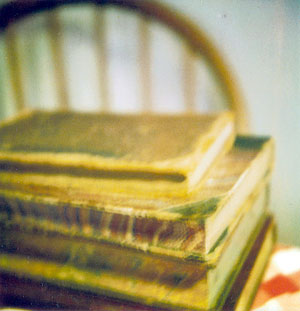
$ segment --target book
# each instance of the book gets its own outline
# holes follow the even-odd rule
[[[16,118],[2,123],[0,127],[0,169],[11,170],[40,171],[52,174],[60,172],[75,176],[94,176],[107,180],[103,185],[108,191],[128,193],[146,193],[154,197],[163,195],[182,196],[198,187],[215,161],[231,147],[234,139],[234,126],[233,117],[230,112],[207,115],[126,115],[67,112],[46,112],[37,111],[21,115]]]
[[[80,309],[99,311],[109,310],[114,311],[166,311],[167,309],[152,307],[124,300],[115,299],[105,296],[92,294],[85,291],[78,291],[56,286],[52,284],[16,277],[15,275],[3,274],[0,277],[0,294],[3,306],[10,307],[36,308],[69,310]],[[233,285],[222,309],[224,311],[246,311],[250,310],[251,304],[263,275],[274,245],[276,238],[276,232],[273,220],[265,223],[246,260],[236,280]]]
[[[233,284],[231,291],[223,307],[223,311],[246,311],[250,309],[264,274],[275,243],[276,242],[277,232],[274,220],[269,220],[262,229],[247,258],[240,273]]]
[[[31,231],[27,228],[22,228],[21,224],[12,224],[8,227],[4,225],[1,229],[3,233],[1,241],[2,251],[0,258],[0,270],[9,273],[40,280],[76,289],[82,289],[116,298],[132,300],[140,303],[162,307],[197,310],[209,310],[223,304],[233,282],[239,271],[266,219],[268,196],[268,188],[264,186],[246,202],[245,212],[237,227],[227,239],[221,253],[217,248],[211,253],[213,260],[205,263],[193,258],[185,260],[168,256],[150,254],[140,251],[93,241],[89,239],[80,239],[60,233],[47,231],[40,231],[33,227]]]
[[[92,115],[73,113],[45,113],[37,112],[4,124],[0,130],[3,134],[0,146],[0,216],[1,236],[0,271],[20,277],[46,282],[75,290],[82,290],[153,307],[194,310],[221,310],[233,284],[266,222],[271,222],[267,207],[269,196],[269,180],[273,165],[274,148],[272,139],[265,137],[243,136],[237,137],[231,150],[226,153],[232,139],[228,118],[218,116],[212,124],[219,126],[208,126],[210,134],[195,134],[192,119],[185,119],[184,138],[180,138],[173,149],[169,149],[174,123],[167,116],[145,117],[127,116],[125,122],[123,116],[99,115],[93,119]],[[131,134],[110,136],[112,132],[124,134],[125,124],[129,126]],[[21,135],[12,144],[9,139],[14,130]],[[82,136],[74,134],[75,122],[81,127]],[[87,133],[98,133],[90,142],[86,142]],[[245,296],[236,306],[245,306],[247,302]],[[22,134],[27,127],[30,134]],[[43,123],[47,131],[42,133]]]
[[[238,136],[230,152],[223,156],[210,173],[209,177],[198,192],[182,198],[160,197],[155,199],[143,196],[113,193],[108,193],[103,190],[103,179],[91,177],[77,177],[61,174],[49,174],[33,172],[24,172],[0,171],[0,217],[26,219],[34,225],[38,223],[46,228],[62,231],[76,235],[120,245],[155,254],[172,256],[176,258],[195,258],[207,262],[209,253],[219,245],[234,227],[242,213],[243,204],[255,189],[260,181],[269,177],[273,164],[273,140],[266,137]]]

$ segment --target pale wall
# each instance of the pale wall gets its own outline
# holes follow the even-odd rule
[[[237,1],[215,0],[205,1],[197,0],[185,1],[175,0],[162,1],[171,5],[192,18],[204,29],[208,32],[233,68],[242,88],[249,110],[253,133],[273,135],[276,141],[276,166],[273,180],[271,208],[275,212],[279,226],[279,235],[282,242],[300,244],[300,1],[257,1],[249,0]]]

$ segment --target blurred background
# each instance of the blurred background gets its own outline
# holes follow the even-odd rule
[[[87,2],[76,5],[62,6],[54,10],[35,13],[19,20],[2,18],[0,36],[0,118],[4,119],[27,107],[46,109],[60,108],[84,111],[107,110],[125,113],[149,111],[178,113],[185,111],[207,112],[230,108],[237,112],[240,130],[244,130],[248,120],[249,132],[262,135],[272,135],[276,142],[276,164],[272,184],[271,208],[275,212],[279,228],[279,240],[284,243],[300,245],[300,38],[300,2],[296,0],[275,0],[271,1],[255,0],[232,1],[220,0],[175,0],[141,1],[122,1],[131,3],[131,7],[109,6],[99,9],[95,4]],[[22,1],[2,1],[0,5],[11,3],[10,9],[22,8]],[[147,14],[140,14],[140,7],[155,13],[156,19]],[[51,7],[51,1],[27,1],[27,3],[48,3]]]

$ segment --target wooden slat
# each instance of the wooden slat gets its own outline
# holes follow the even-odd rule
[[[55,83],[55,87],[57,92],[58,98],[59,104],[58,102],[58,107],[63,110],[69,110],[69,99],[67,91],[66,75],[65,73],[63,53],[62,38],[62,29],[57,11],[50,11],[47,16],[47,20],[49,32],[50,42],[50,48],[53,59],[53,63]]]
[[[183,46],[183,81],[182,86],[183,84],[184,104],[184,110],[187,112],[191,112],[196,110],[196,75],[195,60],[195,56],[193,52],[187,45]]]
[[[17,111],[20,111],[24,109],[26,105],[25,105],[24,82],[22,79],[21,70],[21,66],[19,54],[17,50],[17,46],[16,35],[14,26],[10,26],[7,30],[5,37],[5,44],[7,61],[10,75],[10,81],[12,88],[12,95],[14,96],[14,100],[16,107]]]
[[[94,27],[96,42],[96,57],[99,75],[100,90],[101,102],[101,111],[111,111],[111,102],[109,98],[109,87],[108,70],[108,66],[107,47],[106,32],[105,13],[103,9],[99,8],[95,8],[94,12]]]
[[[149,28],[150,26],[150,21],[147,17],[141,16],[139,20],[138,29],[139,44],[138,48],[139,48],[138,54],[140,70],[140,78],[141,96],[142,112],[150,112],[152,109],[152,96],[151,73],[151,59],[150,55],[151,47],[151,41]]]

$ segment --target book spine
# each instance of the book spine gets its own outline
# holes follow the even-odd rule
[[[29,221],[33,226],[44,227],[45,231],[52,230],[94,239],[113,242],[120,245],[125,245],[147,251],[149,250],[166,253],[171,252],[179,252],[200,253],[204,248],[205,237],[203,223],[195,224],[182,221],[140,217],[134,213],[126,215],[122,214],[114,213],[90,206],[61,202],[57,200],[34,196],[25,195],[12,191],[0,190],[0,215],[9,221],[15,219]]]
[[[206,270],[206,266],[195,262],[178,260],[161,256],[151,255],[146,252],[120,247],[106,243],[69,237],[52,232],[40,232],[36,230],[29,231],[21,230],[15,225],[14,227],[4,228],[1,240],[2,250],[7,253],[25,256],[27,258],[38,258],[52,261],[94,271],[103,271],[120,273],[124,275],[133,276],[149,281],[156,282],[170,286],[190,286],[195,282],[205,276]]]

